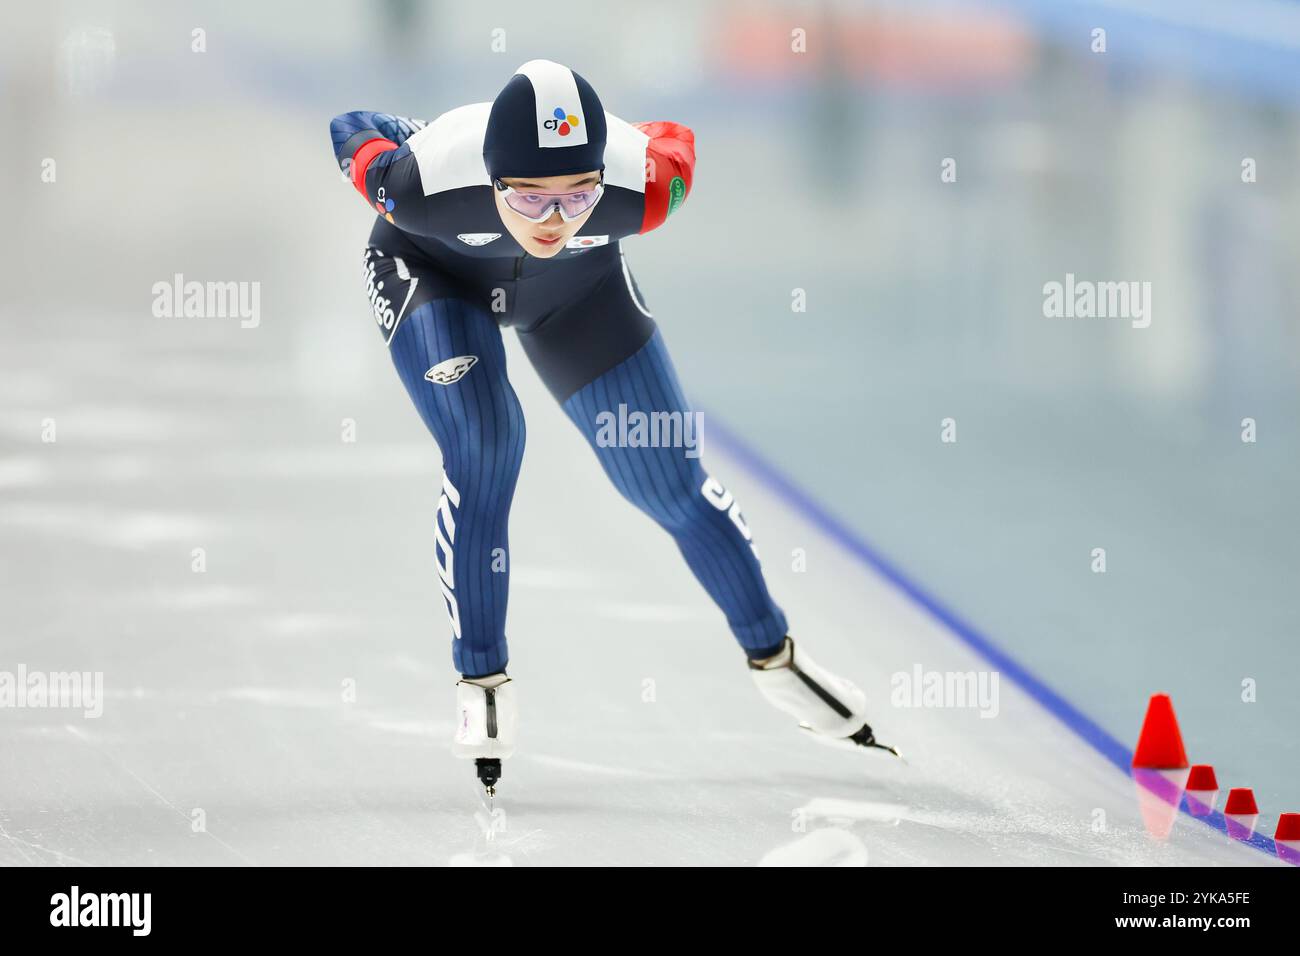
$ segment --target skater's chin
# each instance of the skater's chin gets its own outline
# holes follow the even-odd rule
[[[537,258],[550,258],[554,256],[565,247],[566,237],[562,235],[548,236],[544,234],[535,234],[528,237],[527,247],[530,254]]]

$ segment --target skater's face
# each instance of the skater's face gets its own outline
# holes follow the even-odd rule
[[[533,222],[518,213],[507,201],[509,194],[494,187],[493,192],[501,221],[509,233],[529,255],[549,259],[565,248],[565,244],[581,229],[595,208],[594,204],[572,221],[566,221],[552,203],[550,216],[541,222]],[[574,175],[522,178],[504,178],[500,181],[514,190],[513,201],[526,209],[531,202],[544,209],[547,194],[555,195],[556,200],[573,193],[575,197],[562,199],[570,209],[580,207],[596,189],[601,180],[599,171]]]

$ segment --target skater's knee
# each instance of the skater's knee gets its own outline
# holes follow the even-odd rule
[[[449,471],[468,476],[488,476],[499,491],[505,488],[513,488],[521,468],[526,436],[522,413],[493,420],[478,419],[465,421],[447,441],[444,451],[444,462]]]
[[[749,529],[732,494],[717,480],[700,469],[693,469],[689,475],[682,475],[681,480],[671,484],[667,497],[667,519],[660,522],[670,531],[676,533],[711,525],[722,527],[733,527],[748,541],[750,537]]]
[[[675,467],[672,463],[660,461],[657,467],[615,468],[612,473],[622,495],[667,530],[674,533],[712,519],[716,512],[702,493],[702,484],[705,477],[701,470]]]
[[[473,489],[508,500],[514,489],[521,468],[526,438],[526,429],[521,406],[513,391],[507,387],[493,396],[488,408],[466,416],[439,438],[446,472]]]

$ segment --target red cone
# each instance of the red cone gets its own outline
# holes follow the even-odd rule
[[[1223,813],[1227,815],[1257,815],[1259,812],[1252,788],[1232,788],[1229,792],[1226,804]]]
[[[1192,765],[1185,789],[1191,791],[1213,791],[1218,789],[1217,779],[1212,765],[1204,764]]]
[[[1288,812],[1280,815],[1275,835],[1275,840],[1294,841],[1300,841],[1300,813]]]
[[[1170,697],[1165,694],[1153,694],[1150,700],[1132,762],[1132,767],[1150,769],[1179,769],[1188,767],[1187,758]]]

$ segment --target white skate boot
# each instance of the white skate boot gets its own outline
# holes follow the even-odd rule
[[[512,680],[504,672],[479,678],[462,678],[457,684],[457,723],[452,746],[453,755],[465,759],[474,759],[479,780],[483,783],[489,798],[495,797],[495,787],[501,776],[501,760],[512,755],[515,747],[517,724],[517,707]]]
[[[795,717],[801,727],[825,742],[843,742],[853,745],[878,748],[899,755],[895,748],[878,743],[865,717],[866,703],[865,694],[850,681],[837,677],[813,661],[788,635],[780,652],[772,657],[749,661],[750,673],[761,694],[776,708]]]

